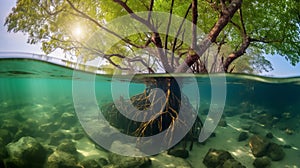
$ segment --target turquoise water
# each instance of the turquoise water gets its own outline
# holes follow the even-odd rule
[[[103,105],[112,102],[112,75],[95,75],[91,73],[80,72],[59,65],[31,59],[16,59],[0,59],[0,114],[1,152],[10,143],[16,143],[20,138],[29,136],[34,138],[47,149],[44,164],[49,165],[49,157],[65,139],[75,142],[77,151],[81,156],[75,159],[76,165],[83,165],[82,160],[86,158],[95,157],[108,158],[108,164],[112,164],[102,148],[95,148],[93,138],[89,139],[89,132],[82,129],[75,112],[74,99],[74,90],[77,94],[86,90],[74,87],[74,79],[82,83],[87,83],[86,87],[90,87],[95,90],[95,99],[99,108]],[[218,126],[215,131],[217,137],[209,138],[206,143],[196,144],[185,161],[194,167],[204,167],[202,161],[209,148],[215,148],[227,150],[239,161],[247,167],[251,167],[255,158],[252,154],[247,140],[239,143],[236,139],[242,130],[248,132],[250,137],[257,134],[264,136],[271,132],[275,137],[269,140],[280,145],[285,153],[284,159],[277,161],[271,161],[271,167],[300,167],[300,143],[298,143],[300,122],[300,78],[270,78],[238,74],[233,74],[224,76],[216,74],[211,76],[205,75],[192,76],[187,73],[175,76],[182,80],[184,93],[191,95],[190,100],[194,107],[199,107],[198,115],[204,123],[211,104],[212,92],[211,79],[225,79],[225,83],[220,83],[226,88],[224,113],[221,120],[227,123],[226,127]],[[155,76],[137,75],[130,83],[125,77],[119,76],[115,79],[129,84],[129,97],[143,92],[146,87],[144,79],[154,77],[167,77],[159,74]],[[15,163],[11,160],[12,155],[8,150],[8,154],[0,154],[2,166],[15,164],[20,167],[27,164]],[[197,94],[193,93],[193,87],[198,87],[201,102],[195,102]],[[64,138],[53,138],[59,132],[64,132]],[[86,115],[95,115],[99,112],[92,113],[87,105]],[[241,147],[241,155],[233,150]],[[94,154],[84,155],[89,151],[95,151]],[[190,81],[196,79],[196,84]],[[84,98],[88,103],[89,97]],[[152,161],[153,167],[156,162]],[[120,87],[120,92],[124,91]],[[253,129],[253,125],[258,126]],[[228,142],[227,146],[223,143]]]

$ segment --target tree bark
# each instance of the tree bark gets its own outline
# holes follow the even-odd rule
[[[223,64],[224,71],[227,72],[228,72],[228,69],[231,63],[238,58],[243,55],[246,51],[246,50],[249,46],[251,42],[250,38],[248,36],[246,37],[245,37],[241,46],[238,50],[230,54],[225,60]]]
[[[228,7],[222,9],[221,15],[217,22],[216,23],[210,31],[207,37],[199,44],[195,50],[196,50],[196,54],[194,54],[188,55],[184,62],[174,71],[178,73],[183,73],[187,71],[191,65],[193,65],[203,54],[209,47],[211,44],[211,43],[215,42],[219,34],[229,22],[238,9],[240,8],[242,4],[242,0],[232,0]]]

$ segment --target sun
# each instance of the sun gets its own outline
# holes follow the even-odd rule
[[[76,26],[73,30],[72,32],[75,37],[77,38],[81,38],[83,35],[83,31],[81,27],[80,26]]]

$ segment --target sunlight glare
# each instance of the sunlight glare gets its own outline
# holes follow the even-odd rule
[[[73,35],[77,38],[83,37],[82,36],[83,32],[81,27],[80,26],[76,26],[73,31]]]

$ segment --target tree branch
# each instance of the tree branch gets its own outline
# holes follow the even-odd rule
[[[131,45],[137,48],[143,48],[143,46],[140,46],[133,43],[128,39],[124,38],[120,35],[119,35],[116,33],[108,29],[99,23],[99,22],[92,18],[90,16],[76,8],[72,2],[69,1],[71,0],[67,0],[67,1],[73,10],[80,14],[81,17],[86,19],[92,22],[98,26],[100,28],[113,35],[126,43]]]
[[[213,73],[211,72],[216,72],[216,68],[217,60],[219,59],[217,59],[220,53],[222,47],[225,43],[226,35],[224,35],[221,41],[221,42],[218,43],[217,53],[214,55],[214,60],[211,67],[210,72]]]
[[[246,51],[246,50],[249,46],[251,42],[251,38],[247,35],[247,31],[246,31],[243,19],[242,11],[240,8],[239,12],[240,16],[241,27],[236,24],[235,24],[239,29],[241,31],[241,35],[243,40],[242,44],[238,50],[232,53],[228,56],[223,64],[224,70],[226,72],[228,72],[228,69],[231,63],[238,58],[243,55]],[[232,72],[233,69],[229,71],[230,72]]]
[[[179,27],[175,36],[175,37],[172,49],[171,58],[171,65],[174,69],[174,55],[176,49],[177,51],[176,44],[177,46],[177,41],[183,25],[184,24],[190,10],[192,6],[192,3],[191,3],[188,8],[182,21]]]
[[[155,29],[148,21],[142,18],[135,14],[133,10],[124,2],[121,0],[115,0],[113,1],[117,3],[121,6],[131,15],[131,17],[147,26],[151,31],[154,31]]]
[[[153,8],[154,4],[154,0],[151,0],[150,3],[149,10],[148,17],[147,21],[150,22]]]
[[[53,16],[58,14],[64,11],[65,9],[64,5],[61,9],[60,9],[54,12],[49,11],[45,6],[41,5],[40,4],[41,7],[48,15]]]
[[[242,31],[245,36],[247,33],[245,26],[242,12],[242,8],[240,8],[239,11],[240,16],[240,20],[242,27]]]
[[[277,39],[271,40],[264,38],[257,39],[253,38],[250,38],[250,41],[253,42],[269,43],[280,43],[284,42],[284,39]]]
[[[159,57],[163,65],[166,72],[169,73],[173,72],[174,71],[172,67],[169,64],[168,58],[167,58],[163,49],[164,49],[161,39],[160,35],[154,25],[152,24],[148,21],[142,18],[135,14],[133,10],[124,2],[121,0],[114,0],[114,2],[115,2],[122,6],[131,16],[131,17],[148,27],[152,33],[152,41],[155,45],[158,52]]]
[[[198,0],[193,0],[192,3],[192,24],[193,22],[192,29],[192,42],[191,49],[194,49],[192,50],[196,49],[197,43],[197,26],[198,12],[197,3],[198,5]]]
[[[166,32],[165,43],[164,50],[165,48],[165,54],[166,58],[167,56],[168,52],[167,54],[168,46],[168,36],[171,23],[172,19],[173,8],[174,4],[174,0],[172,0],[170,9],[168,23]]]
[[[190,66],[198,60],[200,56],[204,55],[203,54],[208,48],[211,44],[211,43],[215,42],[219,34],[224,28],[228,23],[236,12],[241,6],[242,4],[242,0],[232,0],[228,7],[227,8],[222,10],[223,15],[220,16],[220,17],[213,27],[210,31],[208,35],[197,47],[197,55],[193,54],[187,57],[185,61],[185,63],[181,64],[176,70],[175,72],[186,72]]]

